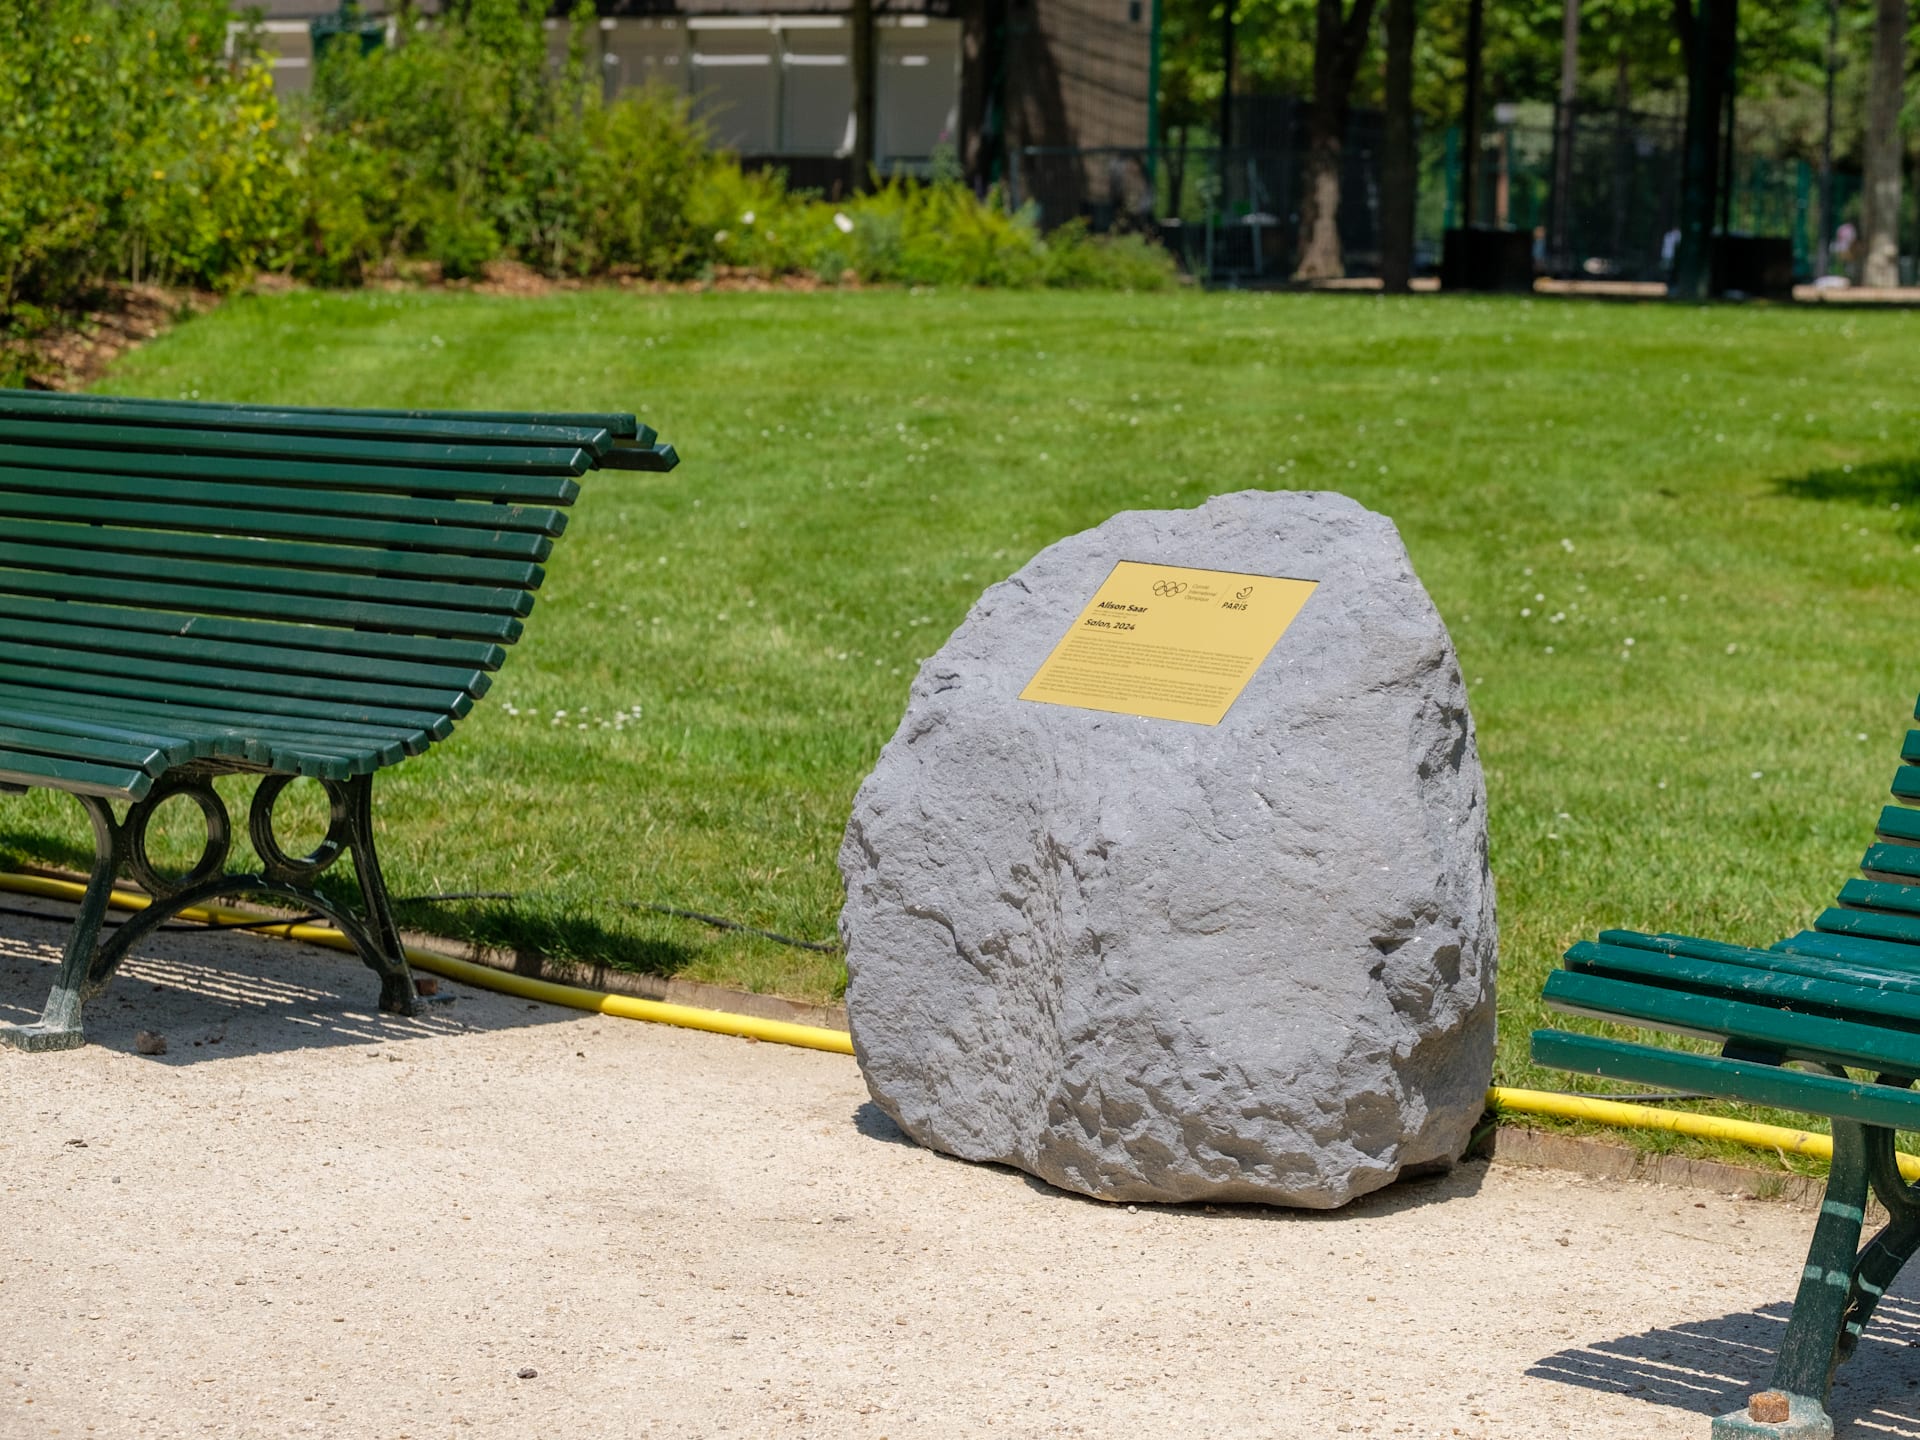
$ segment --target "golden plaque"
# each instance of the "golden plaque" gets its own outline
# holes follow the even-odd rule
[[[1121,560],[1021,694],[1021,699],[1115,713],[1217,725],[1305,604],[1319,582]]]

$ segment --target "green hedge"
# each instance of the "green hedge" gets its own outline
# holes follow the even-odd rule
[[[0,331],[26,329],[107,277],[225,289],[268,269],[323,285],[353,284],[400,260],[429,259],[454,279],[508,257],[555,276],[625,273],[660,279],[692,279],[722,267],[880,283],[1157,288],[1174,280],[1166,253],[1142,239],[1092,237],[1076,226],[1042,236],[1031,216],[976,197],[956,181],[897,181],[834,206],[715,152],[676,96],[634,92],[606,102],[578,47],[593,19],[588,9],[575,15],[571,59],[550,63],[541,6],[528,0],[470,0],[453,20],[405,29],[398,45],[363,54],[349,44],[329,48],[309,101],[283,111],[252,43],[229,44],[227,0],[0,0]]]

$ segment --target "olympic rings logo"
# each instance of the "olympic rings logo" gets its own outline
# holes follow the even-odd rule
[[[1170,598],[1177,597],[1188,588],[1187,583],[1167,580],[1155,581],[1152,587],[1152,592],[1155,596],[1163,598]]]

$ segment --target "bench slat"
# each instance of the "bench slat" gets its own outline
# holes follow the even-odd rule
[[[141,419],[155,411],[176,411],[202,416],[202,425],[217,425],[230,415],[289,417],[296,421],[324,418],[352,420],[373,417],[392,420],[433,421],[549,429],[560,427],[603,429],[616,439],[651,444],[656,433],[625,412],[558,412],[322,407],[124,396],[81,396],[40,391],[0,389],[0,405],[8,413],[108,409],[114,412],[132,412]]]
[[[1863,966],[1875,972],[1920,977],[1920,947],[1872,937],[1823,933],[1817,930],[1804,930],[1773,944],[1769,951],[1781,954],[1806,956]]]
[[[136,728],[102,723],[75,715],[63,715],[43,707],[0,701],[0,724],[16,725],[29,729],[147,746],[163,753],[169,765],[214,758],[245,758],[245,747],[238,735],[188,734],[192,727],[175,724],[171,731],[157,730],[148,723]]]
[[[1882,838],[1920,843],[1920,811],[1897,805],[1883,807],[1876,825],[1876,834]]]
[[[1901,1089],[1718,1056],[1700,1055],[1561,1031],[1533,1031],[1531,1050],[1536,1062],[1546,1066],[1669,1089],[1689,1091],[1783,1109],[1791,1109],[1883,1127],[1909,1129],[1920,1126],[1920,1094]]]
[[[572,477],[467,471],[425,470],[390,464],[325,463],[261,457],[184,456],[154,451],[108,451],[7,444],[0,438],[0,466],[26,471],[61,471],[100,476],[107,482],[97,492],[110,496],[128,494],[127,478],[141,476],[202,482],[307,487],[322,490],[512,503],[537,507],[568,506],[578,497],[580,483]]]
[[[156,428],[137,423],[127,424],[23,420],[0,417],[0,441],[15,445],[57,447],[69,450],[271,459],[289,458],[429,469],[576,477],[591,469],[594,457],[578,445],[528,446],[340,438],[322,436],[238,433],[223,429]]]
[[[125,426],[131,421],[142,428],[204,430],[239,433],[496,446],[579,447],[597,457],[613,447],[616,438],[606,426],[504,420],[489,423],[448,416],[403,417],[352,411],[326,413],[237,405],[200,406],[192,402],[148,401],[132,416],[124,402],[109,399],[0,390],[0,418],[43,422]]]
[[[1880,876],[1903,877],[1920,877],[1920,847],[1895,843],[1877,842],[1870,845],[1864,855],[1860,867],[1863,875],[1872,878]]]
[[[1906,945],[1920,945],[1920,917],[1884,914],[1866,910],[1834,907],[1820,913],[1814,923],[1814,930],[1826,934],[1863,937]]]
[[[222,589],[35,570],[0,569],[0,594],[87,601],[107,600],[133,607],[166,609],[170,611],[287,621],[311,625],[360,627],[441,638],[512,642],[524,628],[519,617],[478,612],[402,606],[366,601],[266,593],[241,589]]]
[[[114,695],[89,695],[16,686],[0,681],[0,703],[51,715],[90,718],[135,728],[156,724],[202,734],[212,739],[237,738],[248,745],[247,758],[261,767],[270,767],[276,747],[334,751],[343,756],[364,756],[367,770],[393,764],[408,756],[424,753],[433,739],[422,730],[334,721],[317,726],[308,718],[271,715],[213,704],[145,703],[136,698]]]
[[[276,715],[323,722],[375,725],[402,732],[418,731],[440,740],[452,731],[453,718],[444,713],[344,700],[333,702],[251,692],[227,694],[200,685],[9,664],[0,674],[9,685],[35,687],[66,693],[203,704],[258,715]]]
[[[136,657],[165,658],[200,666],[230,666],[245,670],[316,677],[344,683],[347,679],[427,688],[439,691],[463,691],[478,699],[492,686],[489,674],[475,669],[356,656],[345,658],[313,651],[148,632],[68,624],[58,621],[51,623],[37,621],[16,626],[9,638],[19,645],[43,646],[66,653],[75,649]]]
[[[1893,911],[1904,913],[1920,913],[1920,886],[1850,878],[1842,885],[1838,898],[1843,906]]]
[[[601,458],[600,467],[605,469],[653,473],[666,473],[677,467],[679,458],[673,446],[663,444],[644,446],[617,446]]]
[[[267,564],[146,556],[135,567],[111,550],[85,549],[0,538],[0,569],[62,574],[120,576],[132,569],[150,580],[206,587],[208,592],[305,597],[522,617],[533,609],[533,597],[527,590],[432,581],[420,581]],[[9,527],[42,530],[61,527]]]
[[[211,616],[160,609],[138,609],[8,595],[0,587],[0,621],[15,627],[42,624],[78,624],[148,634],[224,640],[344,658],[350,664],[364,656],[382,660],[413,661],[497,670],[505,657],[503,645],[452,638],[333,628],[271,620]]]
[[[0,675],[12,673],[14,666],[73,675],[80,686],[91,685],[91,675],[120,676],[195,685],[234,695],[284,696],[345,705],[367,705],[463,718],[472,709],[473,697],[462,689],[441,690],[417,685],[396,685],[369,681],[351,672],[328,677],[270,672],[233,665],[210,665],[153,656],[108,656],[64,649],[48,649],[0,639]]]
[[[1907,947],[1896,947],[1867,961],[1863,953],[1834,951],[1828,959],[1825,951],[1790,946],[1784,941],[1764,951],[1677,935],[1645,936],[1633,932],[1605,931],[1599,936],[1600,945],[1650,951],[1713,962],[1766,970],[1790,967],[1794,954],[1808,957],[1803,968],[1808,974],[1825,975],[1832,964],[1846,959],[1863,964],[1870,976],[1860,983],[1879,983],[1870,977],[1884,974],[1920,976],[1920,951],[1907,951]]]
[[[1792,1057],[1913,1075],[1920,1074],[1920,1035],[1881,1026],[1831,1018],[1804,1010],[1791,1010],[1562,969],[1551,973],[1542,997],[1553,1008],[1598,1019],[1629,1022],[1674,1033],[1716,1040],[1732,1039]]]
[[[133,768],[156,776],[178,760],[181,752],[190,752],[191,746],[177,746],[171,754],[159,748],[9,723],[0,719],[0,748],[12,752],[39,754],[55,758],[65,757]]]
[[[67,792],[107,799],[139,800],[152,789],[153,777],[140,770],[51,757],[0,748],[0,782],[28,787],[51,786]]]
[[[85,523],[17,521],[5,527],[7,541],[46,547],[49,553],[77,550],[233,563],[375,577],[383,582],[423,578],[446,584],[536,590],[544,580],[544,569],[536,564],[513,560],[226,535],[195,531],[131,528],[134,523],[129,516],[117,522],[102,520]]]
[[[0,513],[28,518],[70,518],[170,528],[206,528],[215,532],[313,537],[323,516],[327,539],[404,549],[417,548],[542,561],[551,553],[552,539],[565,531],[567,515],[564,510],[481,499],[432,498],[215,480],[210,482],[82,470],[61,470],[0,465]]]
[[[1757,963],[1750,964],[1582,942],[1566,952],[1566,964],[1574,970],[1729,998],[1756,997],[1790,1008],[1812,1005],[1840,1017],[1870,1022],[1886,1014],[1920,1025],[1920,974],[1877,970],[1870,966],[1793,952],[1754,952]]]

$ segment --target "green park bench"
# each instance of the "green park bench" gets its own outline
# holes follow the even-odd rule
[[[666,472],[678,458],[630,415],[306,409],[0,392],[0,792],[45,788],[71,793],[90,817],[96,842],[92,875],[39,1022],[0,1026],[0,1042],[35,1051],[83,1044],[82,1004],[102,990],[127,952],[168,918],[217,896],[256,893],[331,917],[380,979],[382,1010],[411,1014],[416,996],[377,858],[371,821],[372,774],[445,739],[482,694],[521,630],[582,475],[595,468]],[[148,852],[148,827],[159,805],[182,795],[206,816],[205,852],[183,877],[158,874]],[[274,803],[296,777],[318,781],[330,805],[326,837],[307,855],[288,855],[274,835]],[[256,775],[247,824],[257,867],[231,872],[232,822],[214,778]],[[153,898],[132,920],[105,927],[110,892],[124,871]],[[318,881],[343,854],[350,856],[361,899],[358,915],[323,892]]]
[[[1707,1039],[1720,1047],[1716,1055],[1549,1029],[1532,1034],[1532,1054],[1542,1064],[1572,1071],[1829,1117],[1834,1153],[1823,1205],[1771,1383],[1791,1409],[1787,1424],[1762,1423],[1758,1417],[1780,1402],[1772,1395],[1715,1422],[1714,1436],[1825,1437],[1833,1433],[1826,1411],[1834,1370],[1852,1354],[1881,1297],[1920,1243],[1920,1196],[1901,1176],[1895,1149],[1896,1129],[1920,1129],[1920,1094],[1911,1089],[1920,1073],[1920,809],[1884,807],[1857,879],[1849,879],[1811,928],[1762,950],[1674,935],[1609,931],[1571,948],[1544,988],[1545,1002],[1562,1012]],[[1891,792],[1901,800],[1920,800],[1920,731],[1909,732]],[[1869,1188],[1886,1208],[1891,1220],[1862,1250],[1860,1243]]]

